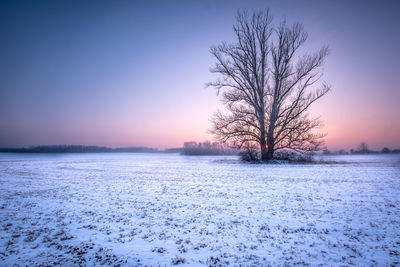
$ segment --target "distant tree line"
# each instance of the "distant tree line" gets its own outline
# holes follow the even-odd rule
[[[217,142],[212,142],[207,141],[203,142],[185,142],[184,145],[182,153],[184,155],[237,155],[239,151],[230,147],[228,144],[224,144]]]
[[[25,148],[0,148],[0,152],[17,153],[103,153],[120,152],[143,153],[147,153],[160,152],[159,150],[151,148],[145,147],[130,147],[112,148],[101,146],[95,146],[69,145],[54,145],[50,146],[37,146]]]
[[[166,149],[160,152],[167,153],[181,153],[183,152],[183,148],[170,148]]]
[[[365,142],[361,142],[357,148],[355,149],[351,149],[348,151],[344,149],[342,149],[335,151],[331,151],[327,149],[323,150],[323,154],[328,155],[339,155],[358,154],[385,154],[396,153],[394,154],[400,153],[400,149],[392,149],[392,150],[386,147],[379,151],[377,150],[373,150],[369,149],[368,144]]]

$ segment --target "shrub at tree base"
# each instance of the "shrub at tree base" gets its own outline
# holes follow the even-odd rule
[[[300,163],[304,162],[305,163],[309,163],[314,162],[313,155],[314,154],[308,153],[299,153],[291,151],[289,151],[283,150],[285,151],[280,151],[276,152],[274,156],[274,160],[270,160],[269,163],[278,163],[287,162]],[[245,162],[258,163],[262,163],[261,155],[257,148],[253,147],[251,148],[247,148],[241,151],[239,154],[241,161]]]
[[[249,148],[245,150],[242,150],[239,154],[240,157],[242,161],[247,162],[256,162],[260,161],[260,154],[257,150],[256,148]]]

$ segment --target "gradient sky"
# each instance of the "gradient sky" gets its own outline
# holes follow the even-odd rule
[[[269,7],[277,24],[285,15],[289,22],[302,22],[310,37],[304,49],[312,51],[327,43],[332,51],[324,66],[324,78],[332,87],[332,91],[312,107],[311,114],[322,118],[328,147],[332,149],[356,147],[361,141],[367,141],[371,148],[400,147],[400,1],[145,1],[0,1],[0,147],[16,147],[36,145],[71,144],[118,146],[148,146],[161,148],[182,146],[184,141],[196,141],[213,140],[207,132],[210,117],[220,106],[214,90],[203,85],[217,77],[208,72],[214,61],[209,52],[209,47],[224,41],[234,41],[232,26],[237,9],[264,9]]]

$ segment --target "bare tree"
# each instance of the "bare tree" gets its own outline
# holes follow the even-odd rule
[[[210,72],[220,74],[220,78],[207,84],[216,88],[227,110],[226,112],[217,111],[212,120],[213,124],[212,131],[220,142],[230,142],[240,148],[250,143],[259,145],[262,160],[268,160],[273,158],[274,152],[283,149],[289,149],[301,152],[318,150],[322,148],[323,143],[321,134],[315,134],[312,130],[320,126],[320,120],[308,118],[307,112],[311,104],[323,96],[329,91],[330,87],[323,83],[319,89],[308,90],[317,85],[322,75],[320,69],[329,50],[326,46],[313,54],[298,55],[299,49],[307,39],[307,34],[300,23],[290,26],[284,21],[277,27],[272,27],[272,18],[268,10],[263,12],[253,12],[250,16],[246,11],[238,12],[233,30],[236,36],[237,42],[232,44],[224,43],[218,46],[211,47],[211,52],[217,62]]]
[[[358,151],[361,153],[368,153],[369,151],[368,144],[366,142],[362,142],[359,144]]]

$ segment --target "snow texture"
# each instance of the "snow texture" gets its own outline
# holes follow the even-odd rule
[[[332,164],[240,164],[236,157],[182,156],[175,154],[122,154],[26,155],[0,154],[0,265],[50,265],[79,266],[116,265],[126,266],[171,265],[175,264],[195,266],[202,265],[292,265],[296,264],[341,266],[346,265],[400,265],[400,159],[399,155],[337,156],[329,159],[348,163]]]

